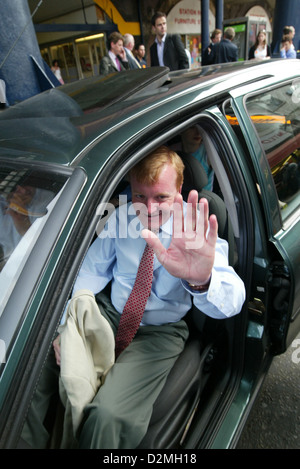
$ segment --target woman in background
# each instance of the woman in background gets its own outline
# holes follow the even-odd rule
[[[264,31],[260,31],[257,36],[255,44],[250,48],[249,53],[249,60],[255,59],[258,60],[270,59],[271,55],[271,51],[270,47],[267,43],[266,38],[266,32]]]
[[[61,70],[58,63],[58,60],[54,60],[52,63],[52,65],[51,69],[54,74],[61,84],[64,84],[64,81],[61,74]]]

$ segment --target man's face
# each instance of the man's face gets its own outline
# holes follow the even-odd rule
[[[174,203],[175,197],[179,192],[176,186],[177,175],[173,166],[166,164],[161,171],[158,181],[152,185],[148,185],[138,182],[133,176],[131,179],[132,201],[135,205],[135,209],[140,220],[143,226],[153,231],[157,231],[161,225],[165,223],[168,220],[172,213],[172,207]]]
[[[123,50],[123,42],[121,39],[116,42],[118,43],[111,43],[111,49],[114,54],[117,55],[121,54]]]
[[[221,33],[220,33],[216,35],[212,41],[213,43],[217,43],[221,41]]]
[[[156,18],[154,29],[156,35],[161,38],[166,34],[167,30],[167,22],[165,17],[161,17],[157,19]]]

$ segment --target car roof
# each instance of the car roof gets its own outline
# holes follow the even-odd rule
[[[2,111],[0,115],[0,158],[16,158],[58,164],[66,166],[75,166],[81,162],[86,149],[105,135],[142,116],[145,125],[147,112],[159,106],[167,110],[171,102],[177,100],[179,106],[192,101],[202,93],[203,99],[215,98],[234,88],[275,75],[293,76],[299,74],[299,60],[286,60],[283,68],[281,60],[270,60],[265,62],[248,61],[203,67],[199,69],[171,72],[166,67],[151,67],[141,70],[134,70],[89,78],[48,90]],[[151,120],[149,115],[149,125]]]

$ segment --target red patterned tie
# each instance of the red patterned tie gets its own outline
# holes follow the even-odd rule
[[[139,327],[144,311],[146,303],[150,295],[152,285],[153,273],[153,266],[154,254],[153,249],[146,244],[145,250],[141,259],[136,278],[133,288],[123,310],[120,321],[116,337],[116,357],[126,348],[133,339]]]

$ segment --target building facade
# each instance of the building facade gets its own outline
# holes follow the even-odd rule
[[[38,41],[43,59],[51,66],[53,60],[58,60],[60,65],[64,81],[67,82],[99,74],[99,63],[107,48],[107,38],[112,29],[118,29],[122,34],[129,33],[134,35],[136,43],[144,42],[146,49],[146,59],[149,66],[149,49],[154,39],[151,26],[151,18],[154,12],[158,10],[167,13],[168,33],[176,33],[180,34],[186,49],[190,52],[192,68],[197,68],[201,63],[201,47],[202,43],[201,24],[201,0],[146,0],[133,2],[118,0],[87,0],[80,4],[74,0],[74,10],[60,15],[60,7],[42,12],[37,11],[33,17]],[[252,2],[239,0],[224,0],[222,3],[224,24],[229,20],[238,18],[247,19],[246,24],[235,26],[237,30],[237,36],[244,49],[240,58],[245,60],[248,47],[253,44],[258,30],[265,29],[268,35],[268,42],[272,41],[272,26],[275,4],[275,0],[269,0]],[[211,0],[209,4],[209,33],[216,27],[216,2]],[[34,6],[33,0],[29,0],[29,6],[32,10]]]

